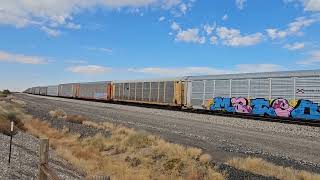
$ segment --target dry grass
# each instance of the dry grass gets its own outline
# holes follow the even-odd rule
[[[67,117],[67,113],[62,109],[58,108],[58,109],[50,111],[49,110],[49,115],[54,118],[65,119]]]
[[[81,115],[67,115],[67,114],[64,110],[59,108],[59,109],[54,110],[50,111],[49,110],[49,115],[54,118],[62,119],[66,119],[64,120],[74,123],[81,124],[85,121],[87,121],[89,120],[85,117]]]
[[[10,121],[13,121],[14,123],[14,128],[13,135],[17,133],[18,129],[22,130],[26,130],[24,128],[24,125],[21,120],[27,118],[27,116],[23,113],[19,107],[20,106],[10,104],[10,103],[4,101],[0,101],[0,133],[2,133],[6,135],[11,135],[10,128]]]
[[[235,158],[229,161],[228,160],[228,164],[238,169],[245,170],[243,171],[248,171],[265,176],[270,176],[275,177],[282,180],[318,180],[320,179],[320,175],[319,174],[315,174],[305,171],[299,170],[295,170],[289,167],[286,167],[278,166],[259,158],[254,158],[248,157],[250,158]]]
[[[12,97],[11,101],[16,104],[22,106],[26,106],[26,102],[24,102],[24,101],[13,98]]]
[[[28,120],[25,125],[30,133],[36,136],[46,136],[50,138],[51,145],[56,151],[61,156],[76,166],[86,171],[88,176],[101,175],[110,175],[112,179],[185,179],[189,180],[204,179],[224,179],[223,175],[215,171],[209,164],[210,158],[208,155],[204,155],[200,149],[192,148],[188,148],[178,145],[169,143],[157,137],[141,132],[108,123],[98,124],[92,122],[84,121],[84,124],[92,126],[110,131],[112,135],[108,138],[98,133],[96,136],[82,139],[77,135],[68,133],[67,130],[61,131],[50,128],[48,123],[37,120]]]
[[[66,120],[70,122],[75,123],[81,124],[85,121],[87,121],[89,120],[85,117],[81,115],[67,115]]]

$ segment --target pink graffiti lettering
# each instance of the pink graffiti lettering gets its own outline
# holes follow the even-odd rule
[[[272,104],[272,106],[275,111],[277,115],[277,116],[282,117],[289,117],[294,108],[290,106],[287,100],[282,98],[280,98],[275,100],[274,100]]]
[[[252,108],[249,104],[248,100],[245,98],[239,97],[241,98],[232,98],[231,101],[234,107],[235,107],[235,111],[239,113],[251,113],[252,109]]]

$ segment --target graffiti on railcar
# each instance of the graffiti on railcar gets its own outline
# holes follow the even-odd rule
[[[272,107],[274,110],[277,116],[282,117],[290,117],[291,112],[293,111],[294,107],[291,107],[289,104],[288,100],[281,98],[277,99],[272,102]]]
[[[228,112],[235,112],[235,108],[232,104],[231,102],[231,98],[216,97],[215,99],[214,97],[214,103],[212,104],[210,109],[213,110],[224,110]]]
[[[232,112],[241,113],[259,115],[275,117],[284,117],[288,118],[289,117],[301,119],[305,119],[320,120],[320,116],[319,105],[309,100],[305,100],[303,99],[295,101],[296,100],[289,100],[282,98],[272,100],[261,98],[252,99],[241,97],[234,98],[220,97],[216,97],[207,101],[207,106],[210,110],[215,111],[219,110],[234,113]]]
[[[252,109],[252,108],[249,103],[248,99],[241,97],[239,98],[232,98],[231,100],[232,104],[235,108],[235,112],[242,113],[251,113]]]

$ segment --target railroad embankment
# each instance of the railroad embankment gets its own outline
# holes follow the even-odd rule
[[[46,109],[33,107],[34,111],[30,111],[31,105],[29,101],[25,101],[13,98],[8,102],[4,102],[4,109],[8,109],[3,114],[4,119],[8,119],[11,110],[6,107],[13,107],[18,119],[21,119],[21,126],[28,133],[34,136],[25,135],[37,139],[34,137],[46,136],[50,138],[52,152],[68,162],[76,169],[81,169],[88,178],[97,175],[108,175],[115,179],[166,179],[170,178],[179,179],[283,179],[319,179],[320,175],[303,170],[297,170],[291,167],[278,165],[264,160],[260,158],[248,157],[243,156],[235,158],[231,155],[228,161],[217,163],[214,153],[207,154],[200,149],[189,145],[180,145],[168,142],[158,135],[152,135],[148,132],[137,128],[130,128],[119,123],[114,123],[93,119],[89,116],[84,115],[83,111],[80,111],[74,103],[68,104],[73,107],[73,112],[61,105],[56,106],[53,102],[50,107]],[[81,173],[77,176],[72,177],[76,179],[81,177]],[[31,115],[27,115],[23,108],[25,108]],[[46,103],[51,104],[48,100]]]

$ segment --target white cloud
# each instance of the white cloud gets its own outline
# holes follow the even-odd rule
[[[190,28],[192,29],[183,30],[179,31],[176,36],[176,41],[189,42],[195,43],[204,44],[206,40],[205,37],[199,35],[199,29],[195,28]]]
[[[238,9],[242,10],[244,7],[247,0],[236,0],[236,5]]]
[[[217,44],[217,39],[219,39],[215,36],[211,36],[213,37],[210,37],[210,44],[214,45]]]
[[[157,20],[160,22],[164,21],[166,18],[163,16],[162,16]]]
[[[285,48],[292,51],[297,50],[303,49],[305,46],[305,44],[301,42],[296,42],[292,44],[288,44],[284,45],[284,49]]]
[[[113,69],[110,68],[96,65],[87,65],[85,66],[79,66],[69,67],[67,70],[74,73],[87,74],[101,74],[109,72]]]
[[[50,36],[55,37],[59,36],[61,33],[59,30],[52,29],[44,26],[40,28],[42,29],[41,30],[45,32]]]
[[[99,6],[100,7],[108,9],[129,8],[159,7],[169,10],[173,8],[179,8],[183,11],[187,10],[189,6],[184,7],[182,0],[43,0],[39,1],[25,0],[2,0],[0,10],[0,24],[8,25],[12,25],[18,28],[27,27],[25,26],[33,25],[38,27],[57,28],[59,27],[73,29],[80,29],[82,25],[75,24],[73,21],[74,16],[79,13],[88,9],[94,8]],[[50,31],[44,31],[47,32],[52,32]]]
[[[160,67],[149,67],[143,68],[129,69],[129,71],[134,72],[142,73],[151,74],[162,76],[178,76],[199,75],[212,75],[221,74],[242,73],[264,72],[280,71],[285,70],[287,69],[279,65],[273,64],[238,64],[233,67],[234,68],[226,69],[222,69],[211,67],[178,67],[174,68]]]
[[[20,54],[15,54],[3,51],[0,50],[0,61],[5,62],[13,63],[30,64],[45,64],[49,61],[42,57],[33,56],[29,56]]]
[[[66,28],[71,29],[81,29],[81,25],[70,22],[66,24]]]
[[[309,57],[303,60],[297,62],[297,64],[304,65],[312,65],[319,64],[320,62],[320,50],[316,51],[311,52]]]
[[[320,1],[318,0],[284,0],[285,3],[294,3],[296,5],[298,3],[302,3],[303,7],[304,5],[304,10],[307,11],[320,11]]]
[[[228,15],[226,13],[222,18],[223,22],[224,21],[228,20]]]
[[[260,72],[264,72],[281,71],[285,70],[287,69],[279,65],[275,64],[239,64],[237,65],[236,66],[236,71],[238,72],[245,73]]]
[[[184,14],[186,14],[187,10],[188,10],[188,6],[184,3],[182,3],[181,5],[180,3],[179,9],[180,7],[180,11]]]
[[[304,0],[304,2],[305,10],[310,11],[320,11],[320,1],[318,0]]]
[[[179,25],[175,22],[174,21],[171,25],[171,29],[175,31],[180,31],[181,29]]]
[[[254,45],[259,43],[263,40],[263,36],[262,33],[258,33],[247,35],[241,35],[241,34],[240,30],[236,29],[229,29],[225,27],[221,27],[217,28],[217,33],[218,37],[222,40],[223,44],[227,45],[228,46],[249,46]]]
[[[212,33],[216,27],[216,23],[212,24],[214,25],[210,25],[208,24],[204,25],[204,28],[203,28],[207,35],[213,34]]]
[[[318,19],[314,18],[298,17],[300,18],[296,18],[294,22],[288,24],[288,25],[287,29],[283,30],[279,30],[274,28],[266,29],[268,36],[273,40],[277,39],[284,38],[290,35],[299,35],[303,34],[301,31],[301,29],[309,26],[318,21]]]
[[[165,9],[170,9],[172,7],[179,5],[181,2],[181,0],[163,0],[162,5],[161,6]],[[159,1],[157,0],[152,0],[155,1]]]

